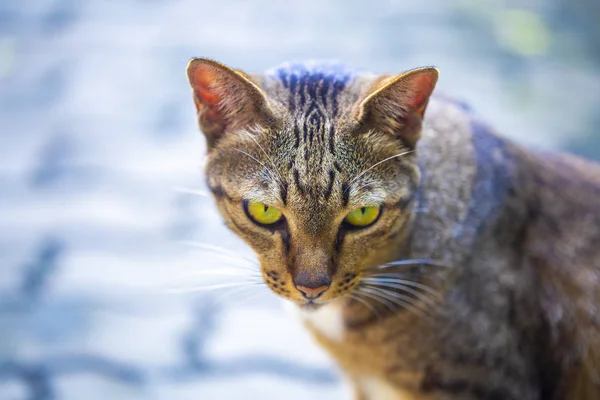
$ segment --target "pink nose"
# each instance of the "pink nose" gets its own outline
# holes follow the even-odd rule
[[[323,294],[331,285],[331,279],[327,273],[309,273],[302,271],[297,273],[293,280],[295,287],[302,293],[303,297],[309,300],[314,300]]]
[[[312,288],[304,286],[296,286],[296,287],[302,294],[306,299],[312,300],[317,298],[321,296],[329,287],[329,285],[325,285],[314,288]]]

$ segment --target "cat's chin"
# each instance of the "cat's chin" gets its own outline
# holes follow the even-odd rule
[[[317,303],[310,301],[309,302],[303,303],[299,305],[300,309],[304,311],[315,311],[326,305],[326,303]]]

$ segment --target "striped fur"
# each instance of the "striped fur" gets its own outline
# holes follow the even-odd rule
[[[188,69],[201,125],[208,142],[207,181],[226,224],[257,252],[265,281],[274,292],[304,308],[307,327],[353,381],[357,399],[447,399],[592,400],[600,397],[600,166],[569,155],[533,153],[498,136],[465,106],[443,97],[429,97],[438,73],[430,67],[390,77],[357,72],[335,63],[288,63],[259,75],[249,75],[210,60],[194,59]],[[258,201],[280,209],[286,218],[274,227],[256,226],[244,211],[244,201]],[[383,205],[382,214],[371,228],[349,230],[343,221],[348,212],[368,205]],[[308,279],[331,278],[331,285],[315,303],[308,305],[292,282],[299,274]],[[404,275],[413,286],[372,286],[375,266],[388,265],[380,271]],[[437,294],[435,302],[427,302],[431,293]],[[312,317],[309,309],[320,308]],[[404,260],[391,267],[393,260]]]

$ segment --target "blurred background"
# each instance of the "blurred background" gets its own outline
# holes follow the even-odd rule
[[[251,257],[250,251],[223,226],[210,199],[202,196],[204,140],[195,125],[194,108],[183,70],[190,56],[207,56],[248,71],[259,72],[285,61],[303,59],[337,59],[373,72],[398,72],[421,65],[436,65],[442,71],[438,89],[465,101],[504,135],[529,146],[570,151],[600,160],[600,2],[596,0],[484,0],[357,1],[353,0],[251,1],[164,0],[1,0],[0,13],[0,400],[184,399],[343,399],[346,392],[334,367],[271,293],[242,285],[247,276],[238,271],[222,278],[201,274],[225,266],[246,269],[224,251],[207,248],[206,243]],[[193,290],[218,282],[231,285],[229,293]]]

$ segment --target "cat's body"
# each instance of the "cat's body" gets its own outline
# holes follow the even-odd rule
[[[589,396],[564,394],[571,382],[567,373],[576,370],[594,380],[600,321],[600,167],[565,155],[529,153],[497,137],[458,105],[432,98],[420,143],[419,159],[423,176],[418,198],[419,207],[403,258],[434,258],[458,269],[437,310],[433,325],[411,313],[401,313],[385,320],[356,318],[351,307],[339,310],[344,316],[343,333],[336,327],[334,336],[327,325],[305,318],[307,325],[350,375],[364,398],[382,400],[386,384],[396,384],[407,392],[400,399],[551,399],[556,398],[591,399],[598,395],[598,381]]]
[[[442,399],[600,399],[600,166],[569,155],[545,154],[528,151],[497,136],[461,105],[443,98],[428,98],[435,84],[431,70],[382,79],[369,75],[351,75],[339,69],[320,70],[288,65],[264,76],[250,78],[204,59],[189,70],[203,129],[209,137],[208,183],[229,226],[251,244],[259,255],[265,279],[275,292],[299,304],[307,326],[335,359],[353,383],[359,400]],[[281,225],[264,225],[254,230],[241,210],[247,199],[284,210]],[[344,216],[353,209],[378,202],[383,204],[380,218],[362,230],[347,226]],[[389,266],[392,260],[424,260],[407,265]],[[420,117],[428,106],[421,135]],[[305,291],[318,290],[316,297],[307,297]]]

